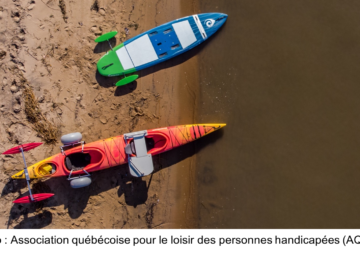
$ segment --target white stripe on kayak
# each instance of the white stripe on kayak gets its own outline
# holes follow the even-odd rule
[[[198,28],[203,39],[205,40],[207,37],[207,35],[204,29],[198,16],[199,15],[193,15],[193,17]]]

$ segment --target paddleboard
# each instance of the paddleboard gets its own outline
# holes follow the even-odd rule
[[[104,76],[117,76],[132,73],[157,64],[181,54],[193,48],[209,38],[212,35],[224,24],[227,19],[227,15],[222,13],[203,13],[205,14],[194,15],[175,20],[162,25],[140,34],[115,47],[109,51],[98,61],[97,66],[99,73]],[[110,38],[106,33],[104,38],[99,38],[102,40],[106,37],[108,40]]]

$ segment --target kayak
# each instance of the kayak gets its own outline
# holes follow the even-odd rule
[[[154,65],[174,57],[191,49],[208,39],[212,35],[224,24],[227,19],[228,15],[221,13],[205,13],[203,14],[193,15],[175,20],[159,26],[136,36],[128,40],[113,48],[100,58],[97,64],[98,71],[101,75],[110,77],[123,75],[132,73]],[[102,42],[107,40],[116,35],[117,31],[112,31],[101,36],[95,39],[95,42]],[[115,85],[119,86],[124,85],[138,78],[138,75],[132,75],[121,80]]]
[[[191,125],[183,125],[152,129],[130,133],[88,143],[82,143],[78,146],[72,147],[59,153],[27,167],[28,172],[30,179],[54,177],[79,175],[85,173],[87,174],[123,164],[129,163],[131,175],[140,177],[146,175],[152,172],[152,156],[165,152],[195,140],[213,132],[225,126],[227,124],[195,124]],[[10,177],[13,179],[25,179],[25,171],[23,170]],[[81,181],[86,180],[84,177]]]

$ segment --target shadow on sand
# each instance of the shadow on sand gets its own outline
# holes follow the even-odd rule
[[[32,204],[14,204],[10,212],[8,223],[8,228],[12,221],[18,219],[22,214],[25,219],[13,228],[43,228],[52,223],[52,214],[47,208],[63,205],[65,209],[68,209],[69,216],[73,219],[80,217],[87,205],[90,196],[94,196],[118,186],[118,197],[125,196],[126,205],[135,207],[146,202],[148,198],[148,191],[151,186],[152,174],[147,185],[145,180],[130,176],[127,164],[119,166],[110,168],[106,170],[92,173],[92,182],[89,186],[79,189],[71,189],[67,177],[51,178],[45,181],[37,180],[32,186],[32,190],[34,194],[41,193],[55,193],[54,197]],[[197,153],[203,148],[213,143],[224,135],[222,129],[203,137],[201,145],[196,141],[153,157],[154,165],[154,174],[162,169],[169,167]],[[2,196],[11,193],[20,193],[20,189],[26,187],[26,180],[15,180],[9,182],[4,188],[2,192]],[[43,211],[35,216],[28,217],[28,214],[38,211]],[[20,195],[28,195],[28,192]]]

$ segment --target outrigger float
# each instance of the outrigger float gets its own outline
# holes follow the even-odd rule
[[[1,154],[9,154],[22,153],[25,169],[11,176],[12,179],[26,179],[29,190],[29,195],[13,201],[15,203],[27,203],[40,201],[55,195],[50,193],[32,194],[29,182],[32,179],[67,176],[72,188],[81,188],[91,184],[91,172],[98,171],[123,164],[128,163],[130,174],[135,177],[140,177],[148,175],[152,173],[154,169],[152,156],[162,153],[188,143],[215,131],[225,126],[227,124],[195,124],[191,125],[183,125],[160,128],[140,131],[109,138],[86,144],[82,139],[81,133],[72,133],[62,136],[61,140],[63,144],[60,148],[61,152],[57,154],[32,165],[27,168],[24,152],[35,148],[43,143],[30,143],[20,145],[6,151]]]
[[[108,41],[111,50],[101,57],[97,64],[97,69],[101,75],[110,77],[115,76],[125,76],[114,85],[121,86],[130,83],[138,78],[137,74],[125,77],[126,74],[130,74],[148,67],[152,66],[181,54],[193,48],[206,40],[212,35],[224,24],[227,19],[228,15],[221,13],[205,13],[181,18],[161,25],[138,35],[128,40],[113,48],[109,41],[112,38],[117,34],[117,31],[113,31],[100,36],[94,42],[101,42]]]

